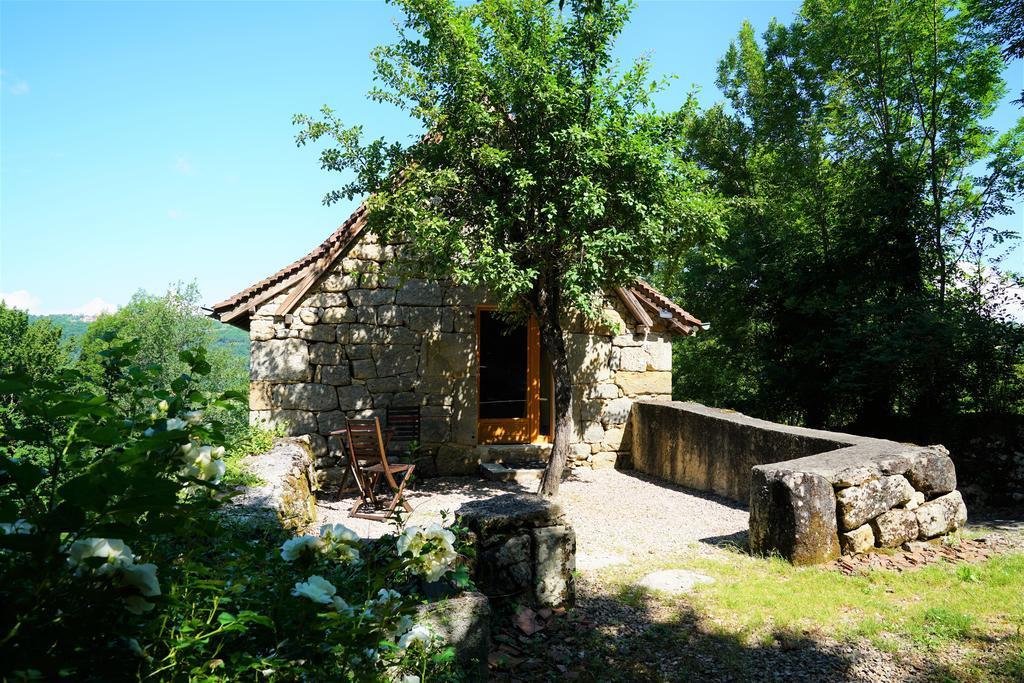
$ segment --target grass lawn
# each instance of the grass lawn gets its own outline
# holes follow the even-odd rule
[[[1024,553],[1006,554],[975,564],[935,564],[919,570],[900,573],[877,571],[853,577],[815,567],[797,568],[782,560],[757,558],[730,551],[712,555],[654,559],[641,565],[618,566],[598,572],[592,581],[624,605],[645,609],[665,637],[674,640],[673,627],[681,621],[696,624],[702,634],[735,644],[735,648],[785,649],[796,641],[870,642],[874,648],[932,668],[936,680],[1024,680]],[[711,576],[716,580],[684,596],[655,595],[636,585],[645,574],[662,569],[688,569]],[[652,647],[676,647],[677,642],[658,643],[656,637]]]

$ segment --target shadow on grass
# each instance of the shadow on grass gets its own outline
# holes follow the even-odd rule
[[[778,628],[750,637],[709,621],[682,600],[662,600],[640,586],[623,586],[613,593],[582,596],[577,608],[548,622],[544,629],[527,637],[513,627],[513,606],[496,609],[494,617],[492,666],[489,681],[698,681],[703,682],[780,681],[922,681],[968,680],[934,662],[901,663],[894,655],[874,649],[870,645],[830,641],[811,632],[801,632]]]

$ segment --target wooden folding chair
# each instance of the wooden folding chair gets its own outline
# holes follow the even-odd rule
[[[393,447],[388,450],[401,457],[405,457],[417,465],[429,458],[433,466],[430,472],[431,476],[437,476],[437,448],[426,448],[420,443],[421,433],[421,427],[420,406],[412,407],[387,407],[386,412],[387,426],[391,436],[390,443]]]
[[[359,489],[359,496],[348,516],[382,521],[388,519],[394,512],[400,502],[408,512],[412,512],[412,507],[403,497],[404,490],[415,468],[414,464],[389,463],[386,454],[386,444],[381,430],[379,418],[368,420],[346,420],[350,467]],[[385,505],[385,499],[375,493],[382,480],[391,490],[391,501]],[[396,480],[394,474],[404,474],[400,485]],[[371,511],[363,511],[368,507]]]

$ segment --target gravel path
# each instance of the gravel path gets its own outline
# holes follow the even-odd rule
[[[609,470],[577,470],[562,485],[559,501],[565,508],[577,535],[577,568],[584,571],[631,561],[642,556],[672,554],[729,541],[744,542],[749,514],[746,509],[724,499],[675,486],[638,473]],[[513,483],[490,482],[474,477],[454,477],[425,480],[407,496],[415,511],[407,518],[409,524],[423,524],[441,520],[441,510],[453,512],[464,502],[528,490]],[[343,523],[365,537],[377,537],[389,531],[388,524],[347,517],[354,498],[349,497],[334,501],[321,501],[318,505],[318,524]]]

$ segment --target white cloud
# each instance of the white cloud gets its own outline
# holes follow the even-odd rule
[[[30,86],[25,80],[21,80],[10,86],[9,91],[13,96],[18,96],[26,94],[30,91]]]
[[[67,312],[71,314],[89,316],[96,316],[102,313],[111,313],[116,312],[117,306],[99,297],[95,297],[83,305]]]
[[[25,311],[38,311],[39,304],[41,303],[40,299],[26,290],[22,289],[7,293],[0,292],[0,300],[4,301],[8,307],[14,308]]]
[[[174,163],[174,169],[178,172],[185,175],[189,175],[194,174],[195,170],[190,161],[184,156],[178,156]]]
[[[183,217],[183,213],[178,209],[172,208],[167,210],[167,217],[172,220],[179,220]]]

